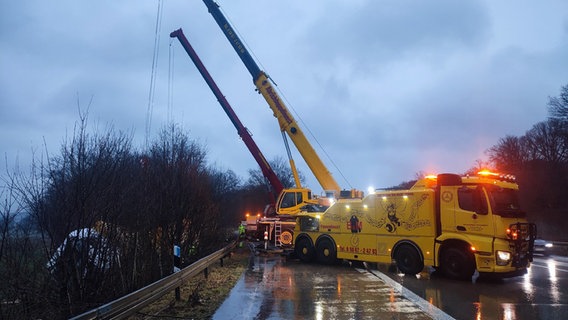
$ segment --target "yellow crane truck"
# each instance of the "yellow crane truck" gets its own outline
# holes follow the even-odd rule
[[[471,279],[477,269],[480,274],[491,273],[504,278],[524,274],[532,261],[533,245],[536,234],[536,225],[527,222],[524,212],[520,209],[518,199],[518,186],[512,177],[483,171],[474,176],[461,176],[454,174],[441,174],[420,179],[408,190],[377,191],[359,199],[346,199],[337,201],[323,213],[303,213],[298,215],[294,234],[295,252],[300,259],[307,262],[315,260],[324,263],[333,263],[339,259],[381,263],[395,262],[399,270],[406,274],[416,274],[421,272],[425,266],[433,266],[451,279]]]

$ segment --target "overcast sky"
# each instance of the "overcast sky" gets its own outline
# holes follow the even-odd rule
[[[235,1],[217,0],[222,9],[264,70],[271,76],[304,129],[327,165],[343,188],[388,187],[413,178],[418,171],[433,173],[451,172],[462,173],[486,158],[485,151],[507,135],[519,136],[547,117],[547,97],[559,95],[561,86],[568,84],[568,1],[418,0]],[[158,7],[162,4],[161,19],[150,138],[172,120],[207,149],[209,162],[222,169],[230,169],[246,180],[247,170],[259,168],[179,42],[170,40],[169,33],[180,26],[267,159],[287,156],[276,120],[262,97],[255,92],[252,79],[201,0],[55,1],[2,1],[0,7],[0,143],[2,167],[29,166],[34,152],[36,158],[46,151],[57,155],[65,138],[71,137],[81,109],[89,106],[89,131],[103,131],[109,126],[133,134],[135,147],[144,148]],[[308,184],[317,194],[321,189],[297,153],[294,159],[308,179]]]

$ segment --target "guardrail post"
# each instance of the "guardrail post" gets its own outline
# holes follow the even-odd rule
[[[174,263],[173,272],[179,272],[181,269],[181,249],[178,245],[174,245],[173,252],[173,257],[174,255],[173,261]],[[176,301],[180,301],[181,299],[180,287],[176,287],[175,290],[175,297]]]

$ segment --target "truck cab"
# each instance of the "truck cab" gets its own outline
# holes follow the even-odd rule
[[[523,273],[532,261],[533,245],[536,234],[536,225],[526,222],[526,214],[521,210],[518,199],[518,187],[512,176],[497,175],[483,170],[478,175],[461,177],[454,175],[444,175],[438,178],[439,197],[440,233],[437,238],[436,245],[439,252],[437,262],[448,275],[455,277],[467,277],[473,265],[479,272],[498,273],[503,275]],[[463,265],[452,267],[450,263],[443,261],[451,255],[457,255],[456,250],[451,247],[457,247],[463,252],[468,253],[456,258],[463,261]],[[468,263],[468,259],[474,259],[473,263]]]

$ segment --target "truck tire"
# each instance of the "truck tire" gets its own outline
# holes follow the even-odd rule
[[[441,258],[440,268],[443,274],[447,277],[451,279],[462,280],[470,280],[475,271],[475,264],[474,257],[469,253],[463,249],[456,247],[450,247],[443,250]]]
[[[308,237],[301,237],[297,239],[296,238],[295,249],[295,253],[296,255],[301,261],[306,262],[311,262],[314,260],[315,250],[313,245],[311,241]]]
[[[337,254],[336,247],[331,239],[324,237],[317,242],[316,249],[317,260],[321,263],[328,264],[335,264],[337,261]]]
[[[410,275],[415,275],[421,272],[424,267],[424,263],[422,258],[420,254],[415,247],[409,244],[401,244],[396,250],[394,257],[397,266],[400,271],[405,274]]]

